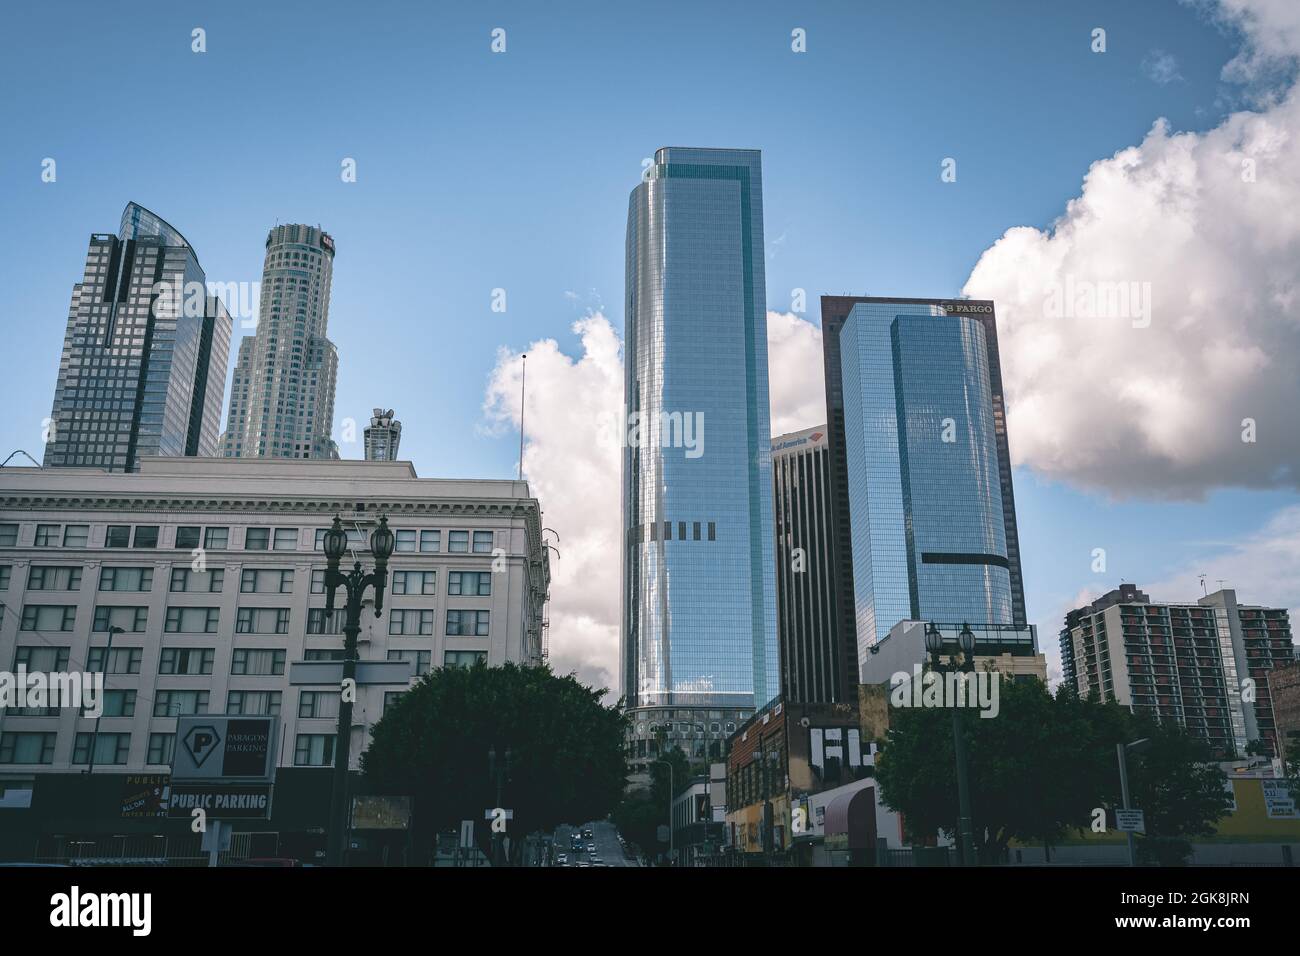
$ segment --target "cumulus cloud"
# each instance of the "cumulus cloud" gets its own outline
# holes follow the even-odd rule
[[[825,424],[826,416],[823,357],[820,327],[792,313],[769,312],[767,316],[769,364],[769,382],[772,435],[779,435]]]
[[[520,352],[501,348],[487,384],[483,409],[490,430],[498,432],[519,426],[522,355],[527,354],[527,400],[523,473],[543,509],[543,524],[558,533],[559,560],[553,552],[549,639],[550,661],[558,673],[576,672],[585,683],[619,693],[619,595],[621,591],[620,506],[621,457],[617,440],[610,440],[611,415],[616,417],[623,404],[622,344],[617,331],[601,312],[592,312],[571,325],[579,346],[577,357],[566,356],[555,339],[538,340]],[[768,331],[773,433],[821,424],[825,421],[819,329],[798,316],[769,312]]]
[[[581,346],[577,359],[565,355],[554,338],[533,342],[526,351],[528,388],[523,472],[543,510],[543,523],[560,536],[546,535],[562,555],[551,554],[550,661],[559,674],[575,670],[582,681],[618,693],[619,497],[620,454],[616,443],[602,439],[601,426],[611,411],[620,408],[623,391],[621,345],[618,333],[602,313],[592,313],[572,324]],[[493,425],[518,428],[520,418],[521,353],[501,349],[487,386],[483,414]]]
[[[1198,498],[1214,486],[1300,487],[1300,375],[1300,167],[1300,94],[1292,87],[1261,112],[1236,112],[1205,133],[1176,133],[1158,119],[1141,143],[1091,165],[1080,193],[1048,231],[1023,226],[1008,230],[978,261],[963,290],[968,296],[995,299],[1014,460],[1054,479],[1116,495]],[[1245,45],[1230,72],[1241,79],[1300,52],[1300,3],[1225,0],[1219,12],[1242,32]]]

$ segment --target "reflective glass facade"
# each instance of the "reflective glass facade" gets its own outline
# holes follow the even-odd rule
[[[82,281],[74,287],[44,458],[45,466],[76,466],[135,471],[141,456],[217,455],[222,395],[232,322],[221,301],[207,294],[204,273],[193,249],[179,231],[147,209],[131,202],[123,212],[118,235],[96,234],[91,237]]]
[[[1002,484],[986,325],[974,316],[947,313],[939,304],[859,301],[849,313],[839,334],[857,632],[860,649],[883,638],[899,620],[969,621],[973,624],[1017,624]]]
[[[779,692],[772,542],[773,534],[761,172],[759,151],[673,148],[660,149],[630,198],[627,233],[623,495],[623,690],[632,706],[762,707]]]

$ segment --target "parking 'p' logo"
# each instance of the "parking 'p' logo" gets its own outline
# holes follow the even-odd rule
[[[184,743],[196,767],[201,767],[206,760],[217,748],[221,742],[221,738],[215,726],[209,725],[200,725],[192,728],[184,739]]]

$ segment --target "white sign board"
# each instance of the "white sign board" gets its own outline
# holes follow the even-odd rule
[[[1137,809],[1115,809],[1117,829],[1123,832],[1132,832],[1145,833],[1144,811]]]

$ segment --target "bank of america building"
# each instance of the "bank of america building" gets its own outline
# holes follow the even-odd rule
[[[854,593],[859,660],[901,620],[932,620],[942,624],[1026,628],[1009,459],[1004,422],[993,303],[980,301],[862,299],[853,301],[838,331]]]
[[[758,150],[661,148],[630,197],[626,249],[625,412],[639,423],[637,441],[625,442],[622,472],[623,565],[622,628],[623,690],[634,712],[629,756],[634,765],[655,757],[662,745],[678,745],[696,760],[720,752],[727,733],[779,692],[772,542],[773,534],[761,168]],[[676,440],[669,430],[679,423],[698,423],[695,448]]]

